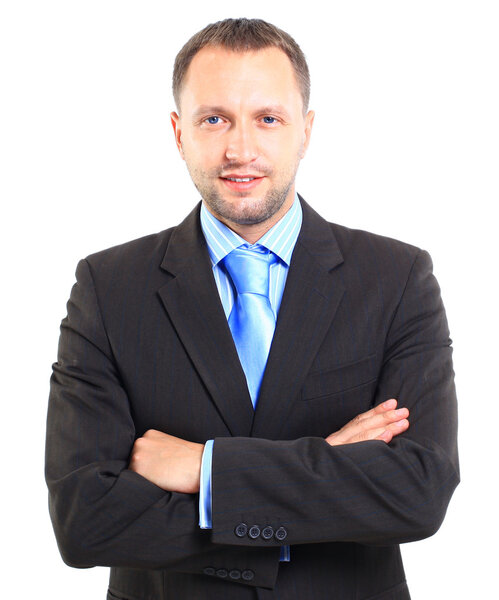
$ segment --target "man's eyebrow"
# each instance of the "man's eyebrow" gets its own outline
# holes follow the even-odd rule
[[[271,114],[269,115],[275,114],[283,117],[288,119],[290,118],[289,114],[286,110],[282,105],[274,104],[276,105],[269,105],[265,106],[258,110],[258,114]]]
[[[230,114],[232,111],[226,107],[219,105],[200,105],[193,113],[193,118],[195,119],[205,115]],[[274,114],[282,117],[286,119],[290,119],[289,114],[283,106],[278,104],[267,105],[252,111],[258,115],[270,115]]]
[[[227,108],[220,105],[201,105],[193,112],[193,117],[196,118],[206,114],[213,115],[222,113],[223,114],[227,114]]]

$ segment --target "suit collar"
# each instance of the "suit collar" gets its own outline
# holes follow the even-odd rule
[[[161,263],[161,267],[173,275],[176,275],[184,270],[194,260],[200,257],[204,257],[207,251],[206,242],[202,233],[199,222],[199,214],[201,203],[199,202],[196,206],[177,227],[175,227],[167,247],[165,254]]]
[[[309,253],[311,258],[318,263],[327,271],[331,270],[343,262],[343,256],[335,236],[329,223],[322,217],[309,205],[305,201],[299,194],[298,196],[301,203],[304,215],[302,228],[298,240],[299,244]]]
[[[343,257],[336,239],[329,224],[311,207],[305,201],[299,194],[298,196],[303,212],[302,225],[297,242],[310,254],[311,259],[318,262],[324,269],[329,270],[343,262]],[[199,218],[201,201],[174,230],[161,264],[162,268],[174,275],[185,269],[192,261],[197,259],[200,254],[204,257],[208,253],[206,241],[202,232]]]

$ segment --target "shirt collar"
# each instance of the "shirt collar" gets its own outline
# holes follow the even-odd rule
[[[289,266],[292,254],[302,223],[302,208],[296,193],[295,199],[292,206],[282,218],[254,244],[263,246],[270,250]],[[248,243],[240,236],[229,228],[210,213],[203,202],[201,206],[200,218],[202,230],[206,240],[210,257],[214,267],[228,254],[237,247]]]

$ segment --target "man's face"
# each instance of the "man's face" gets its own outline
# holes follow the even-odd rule
[[[257,51],[235,52],[218,47],[205,47],[195,55],[186,74],[180,100],[180,117],[174,112],[171,116],[178,147],[194,183],[211,213],[228,225],[253,225],[266,222],[267,229],[280,219],[294,202],[294,182],[298,165],[308,146],[314,115],[311,111],[304,117],[302,98],[290,60],[282,50],[273,47]]]

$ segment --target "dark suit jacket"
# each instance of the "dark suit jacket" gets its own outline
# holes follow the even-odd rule
[[[54,364],[48,413],[46,475],[50,493],[50,512],[63,560],[74,567],[112,566],[108,597],[133,600],[188,599],[319,599],[396,600],[409,598],[398,544],[432,535],[440,525],[459,476],[456,441],[456,406],[449,335],[443,306],[428,253],[401,242],[327,223],[303,201],[303,225],[294,252],[257,408],[253,410],[242,371],[215,284],[199,218],[199,206],[177,227],[98,253],[80,262],[61,332],[58,361]],[[133,442],[151,427],[199,443],[215,437],[213,460],[213,530],[198,528],[198,495],[165,492],[127,468]],[[389,443],[374,441],[332,447],[323,439],[358,414],[393,396],[410,409],[410,430]],[[291,563],[279,563],[279,545],[291,544]]]

